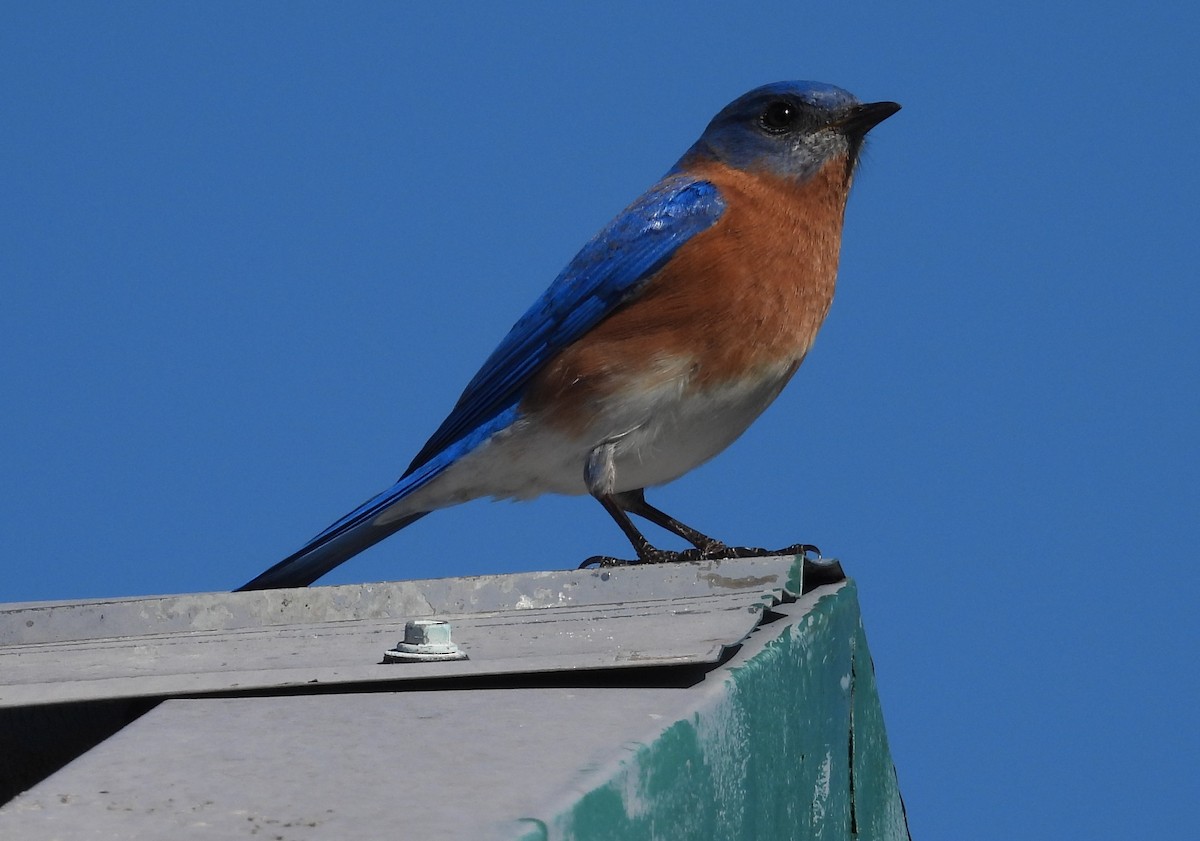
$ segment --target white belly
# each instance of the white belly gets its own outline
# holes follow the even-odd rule
[[[572,436],[537,418],[522,418],[456,462],[423,489],[407,497],[382,519],[394,519],[406,514],[437,509],[480,497],[527,499],[546,493],[586,494],[584,471],[590,453],[601,444],[615,442],[615,492],[668,483],[717,455],[743,433],[779,393],[795,369],[794,363],[765,372],[756,381],[689,393],[684,376],[663,378],[658,370],[653,387],[645,388],[646,381],[635,382],[597,407],[585,431]]]

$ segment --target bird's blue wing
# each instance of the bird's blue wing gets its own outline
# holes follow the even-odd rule
[[[514,421],[523,387],[553,356],[638,293],[642,283],[660,269],[682,244],[713,225],[726,207],[714,184],[674,173],[634,203],[588,243],[510,331],[468,385],[456,405],[397,483],[339,519],[297,551],[240,588],[247,589],[306,586],[343,561],[424,515],[416,512],[381,525],[380,516],[412,493],[435,479],[448,467]]]
[[[521,317],[469,383],[452,411],[418,454],[404,475],[408,476],[450,446],[515,405],[525,384],[559,351],[573,342],[615,309],[635,296],[645,280],[658,271],[685,242],[715,224],[726,206],[715,185],[680,174],[670,176],[627,208],[593,239],[589,241],[530,309]]]

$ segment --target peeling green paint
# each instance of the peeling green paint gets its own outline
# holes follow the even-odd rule
[[[793,598],[799,596],[802,591],[803,555],[797,555],[789,571],[788,579],[785,585],[785,590]]]
[[[754,633],[774,636],[740,664],[730,666],[689,718],[674,722],[616,766],[608,781],[578,797],[563,813],[553,817],[527,837],[579,841],[636,841],[640,839],[743,839],[750,841],[793,839],[909,839],[887,741],[854,586],[850,582],[818,600],[807,613],[771,621]]]
[[[881,707],[877,695],[874,671],[866,641],[865,633],[860,621],[857,631],[852,715],[853,785],[857,837],[865,839],[880,838],[908,838],[907,822],[887,741]]]

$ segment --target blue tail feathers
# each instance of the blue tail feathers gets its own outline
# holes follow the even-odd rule
[[[341,563],[422,517],[426,512],[407,516],[382,526],[374,524],[369,520],[350,525],[338,531],[332,527],[300,550],[276,564],[238,589],[240,591],[308,586]]]
[[[381,515],[427,485],[464,457],[486,443],[495,434],[510,426],[517,418],[516,406],[505,406],[486,422],[421,464],[415,464],[389,489],[368,500],[335,522],[311,540],[302,548],[273,566],[238,589],[238,591],[308,586],[338,565],[424,516],[429,511],[417,511],[383,524],[377,523]]]

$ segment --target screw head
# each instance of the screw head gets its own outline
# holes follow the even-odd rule
[[[404,639],[393,649],[386,651],[384,655],[384,662],[423,662],[467,659],[467,655],[452,640],[452,629],[449,621],[421,619],[408,621],[405,626]]]

